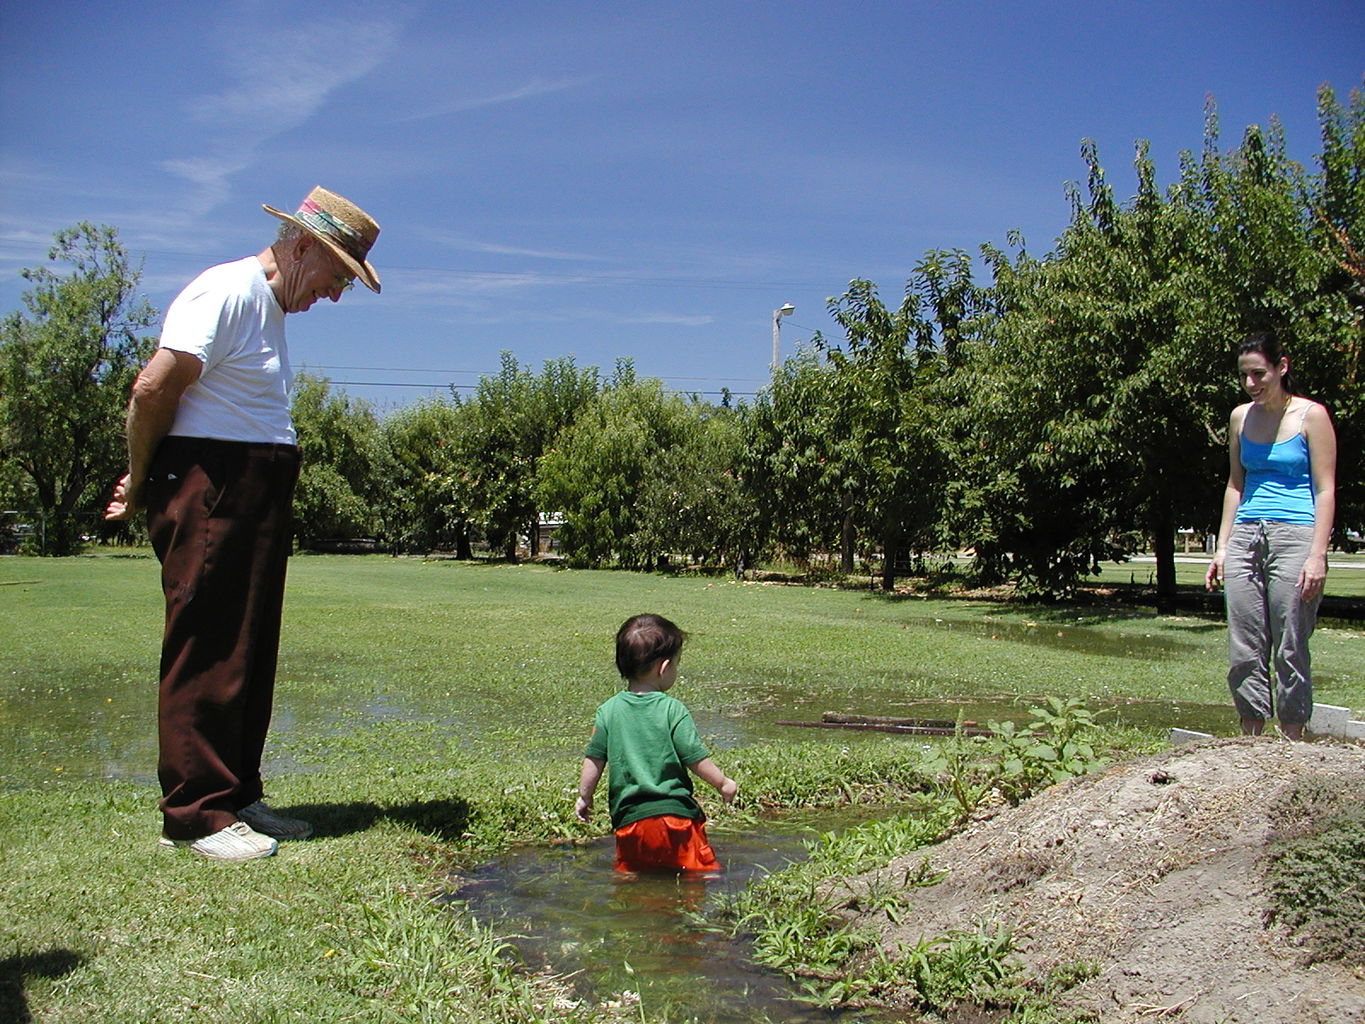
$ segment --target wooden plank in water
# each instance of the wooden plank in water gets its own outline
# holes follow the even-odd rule
[[[774,724],[784,726],[879,731],[904,734],[935,735],[954,735],[957,731],[956,723],[946,726],[887,724],[863,722],[797,721],[779,721]],[[982,736],[990,735],[989,729],[969,728],[964,725],[961,731],[963,735]]]
[[[912,726],[953,730],[959,724],[954,720],[923,719],[845,714],[827,711],[822,713],[821,721],[839,724],[864,724]],[[964,727],[973,728],[978,727],[978,722],[974,720],[965,720],[961,723]]]

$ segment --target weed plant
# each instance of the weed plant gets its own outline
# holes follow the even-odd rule
[[[1281,800],[1274,814],[1283,824],[1268,867],[1271,918],[1303,936],[1308,962],[1332,959],[1359,968],[1365,967],[1365,798],[1329,780],[1311,777],[1300,781]]]
[[[950,800],[962,817],[969,817],[987,797],[1001,797],[1013,806],[1042,788],[1096,770],[1108,763],[1108,758],[1096,753],[1096,722],[1094,714],[1079,700],[1048,697],[1042,706],[1030,708],[1031,721],[1019,728],[1011,721],[988,723],[989,736],[965,735],[960,731],[953,741],[934,749],[924,767],[938,781],[933,796]]]

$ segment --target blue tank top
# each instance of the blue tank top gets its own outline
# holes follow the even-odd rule
[[[1245,473],[1243,495],[1235,517],[1236,523],[1263,520],[1312,526],[1315,521],[1315,508],[1307,440],[1301,432],[1281,442],[1266,444],[1250,441],[1243,435],[1240,440],[1240,460]]]

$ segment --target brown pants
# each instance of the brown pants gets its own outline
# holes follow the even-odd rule
[[[238,810],[262,797],[260,764],[272,707],[286,566],[291,543],[291,501],[300,463],[297,447],[168,436],[154,458],[147,489],[149,535],[161,565],[166,608],[158,709],[159,763],[165,836],[182,840],[209,835],[235,822]]]

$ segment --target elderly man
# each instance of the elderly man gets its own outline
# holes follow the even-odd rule
[[[305,311],[323,297],[336,302],[357,278],[377,294],[381,283],[366,258],[380,230],[368,215],[341,197],[317,186],[292,216],[265,205],[264,210],[283,221],[274,244],[254,256],[212,267],[193,280],[168,307],[158,349],[134,383],[127,416],[129,471],[116,485],[105,518],[126,520],[145,507],[149,536],[161,563],[166,609],[158,709],[159,759],[164,846],[185,846],[212,860],[245,860],[272,855],[280,839],[304,839],[313,832],[309,823],[275,814],[264,804],[260,765],[272,705],[286,564],[291,542],[291,501],[300,461],[289,405],[291,375],[283,316]]]

